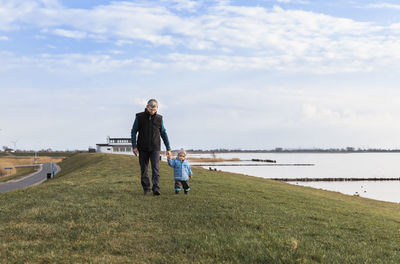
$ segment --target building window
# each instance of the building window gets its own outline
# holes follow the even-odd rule
[[[118,147],[113,147],[113,152],[119,152],[119,151]]]

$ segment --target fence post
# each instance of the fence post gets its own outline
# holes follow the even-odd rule
[[[53,163],[51,163],[52,171],[52,178],[54,178],[55,174],[55,164]]]

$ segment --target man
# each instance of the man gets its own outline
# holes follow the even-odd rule
[[[149,160],[151,161],[152,173],[152,187],[153,195],[160,195],[159,179],[160,179],[159,171],[160,151],[161,142],[160,137],[162,138],[167,150],[167,155],[171,154],[170,150],[171,150],[166,130],[163,124],[163,119],[161,115],[157,114],[158,106],[158,102],[154,99],[150,99],[147,104],[145,111],[137,114],[131,131],[131,138],[133,149],[133,153],[137,156],[139,153],[139,161],[141,169],[141,182],[144,192],[144,196],[150,192],[150,183],[148,175],[148,168]],[[138,138],[136,142],[136,135],[138,132]]]

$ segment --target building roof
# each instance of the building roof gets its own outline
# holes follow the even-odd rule
[[[125,138],[117,137],[115,138],[107,137],[107,142],[109,143],[99,143],[95,145],[99,147],[106,146],[113,146],[120,147],[127,146],[131,146],[131,138]]]
[[[108,146],[112,147],[110,146],[119,147],[124,147],[124,146],[128,147],[132,147],[132,145],[128,143],[128,144],[117,143],[113,143],[107,144],[99,143],[101,144],[96,144],[96,146]]]

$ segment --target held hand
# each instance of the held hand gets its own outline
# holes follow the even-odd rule
[[[133,147],[133,152],[135,156],[138,156],[138,150],[136,146],[134,149]]]
[[[192,175],[189,175],[189,178],[192,179]]]
[[[166,154],[167,154],[167,158],[169,158],[170,160],[171,156],[171,151],[167,151]]]

